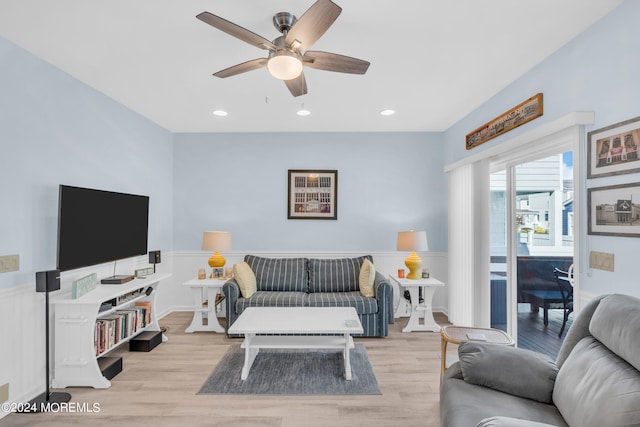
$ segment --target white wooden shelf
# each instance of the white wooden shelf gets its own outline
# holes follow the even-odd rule
[[[120,285],[111,284],[107,285],[100,284],[92,291],[77,299],[66,299],[56,300],[51,303],[55,306],[54,376],[52,384],[53,388],[63,388],[73,386],[85,386],[97,388],[108,388],[112,384],[103,375],[99,367],[97,359],[132,339],[144,331],[161,331],[157,321],[156,296],[159,282],[171,276],[169,274],[156,274],[143,279],[136,279]],[[96,321],[120,310],[132,307],[137,301],[151,301],[151,320],[145,327],[138,330],[96,356],[94,335]],[[110,309],[100,312],[101,305],[137,290],[142,290],[141,294],[119,304]],[[151,287],[150,295],[145,293]]]

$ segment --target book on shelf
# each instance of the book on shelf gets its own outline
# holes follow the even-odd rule
[[[151,302],[147,301],[141,301],[136,303],[133,307],[118,310],[114,313],[97,319],[95,323],[94,340],[95,354],[100,355],[119,343],[121,341],[131,336],[151,323]]]
[[[144,324],[145,326],[151,323],[151,302],[149,301],[139,301],[135,303],[135,307],[145,309],[144,318]]]

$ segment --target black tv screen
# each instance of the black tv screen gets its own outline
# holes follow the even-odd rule
[[[147,254],[149,197],[108,191],[60,185],[59,201],[57,269],[64,271]]]

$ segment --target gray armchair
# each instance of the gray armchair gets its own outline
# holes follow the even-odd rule
[[[583,308],[569,330],[556,362],[544,355],[526,350],[477,342],[462,343],[459,347],[459,360],[445,374],[441,385],[440,414],[442,427],[473,426],[555,426],[606,427],[640,425],[640,299],[623,295],[609,295],[596,298]]]

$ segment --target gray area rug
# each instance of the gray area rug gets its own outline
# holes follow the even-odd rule
[[[246,381],[239,379],[244,361],[244,349],[240,349],[240,344],[232,345],[197,394],[257,394],[288,395],[341,395],[360,394],[365,395],[382,394],[379,388],[364,345],[358,343],[351,351],[352,381],[344,380],[343,354],[339,351],[281,350],[261,350],[255,360]]]

